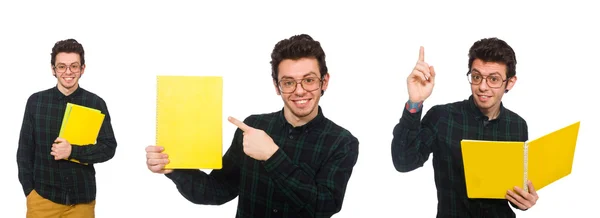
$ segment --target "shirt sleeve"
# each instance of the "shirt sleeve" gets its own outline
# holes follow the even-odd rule
[[[291,159],[282,149],[278,149],[271,158],[263,162],[266,171],[277,185],[301,217],[329,217],[341,210],[343,199],[348,182],[358,157],[358,147],[359,143],[357,139],[352,137],[339,137],[337,141],[328,146],[338,146],[330,157],[314,177],[309,173],[305,172],[301,167],[293,163]]]
[[[436,112],[437,106],[432,107],[425,116],[421,122],[420,118],[422,113],[422,104],[419,104],[417,108],[408,109],[414,104],[408,101],[399,122],[393,129],[393,136],[391,148],[392,159],[395,169],[400,172],[408,172],[423,166],[423,165],[428,159],[432,151],[432,147],[435,143],[436,133],[434,120],[438,120],[434,116],[439,116]]]
[[[223,157],[223,168],[218,170],[212,170],[209,175],[200,170],[175,170],[171,173],[165,175],[174,182],[181,195],[191,202],[196,204],[215,205],[220,205],[228,202],[237,197],[239,193],[240,173],[240,165],[242,146],[241,130],[237,129],[234,135],[234,138],[230,147]]]
[[[26,197],[34,188],[33,174],[34,164],[35,142],[33,131],[34,131],[32,109],[32,103],[36,101],[34,101],[35,96],[33,94],[28,100],[26,104],[25,110],[21,127],[19,140],[18,145],[17,154],[18,176],[24,192]]]
[[[100,108],[105,117],[99,132],[96,144],[83,146],[77,145],[72,145],[72,150],[69,159],[74,159],[82,163],[87,164],[91,164],[104,162],[109,160],[113,158],[115,154],[116,150],[117,144],[114,134],[111,122],[111,118],[106,104],[102,99],[101,101]]]

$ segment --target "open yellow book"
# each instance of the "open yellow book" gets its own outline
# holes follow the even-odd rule
[[[67,104],[60,130],[59,137],[66,139],[71,145],[83,146],[95,144],[101,127],[104,120],[105,115],[96,109],[71,103],[67,103]],[[70,159],[71,161],[80,163],[78,160]]]
[[[579,121],[536,139],[525,142],[466,140],[461,140],[461,147],[468,198],[474,198],[505,199],[506,192],[516,186],[528,191],[527,180],[530,180],[537,191],[571,173],[580,123]]]
[[[216,76],[157,76],[156,127],[156,145],[165,147],[164,153],[168,154],[170,162],[164,169],[222,169],[222,77]]]

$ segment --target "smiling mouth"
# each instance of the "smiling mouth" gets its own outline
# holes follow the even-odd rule
[[[74,81],[74,77],[63,77],[64,80],[68,82],[72,81],[73,79]]]
[[[484,101],[490,99],[491,97],[492,96],[482,95],[478,95],[478,97],[479,99]]]
[[[292,101],[296,106],[301,107],[305,106],[310,100],[311,99],[304,99],[300,100],[292,100]]]

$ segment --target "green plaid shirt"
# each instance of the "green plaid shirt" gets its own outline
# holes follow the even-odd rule
[[[474,103],[473,95],[467,100],[441,105],[433,106],[420,121],[422,110],[412,113],[405,109],[399,122],[393,130],[392,157],[395,168],[401,172],[408,172],[423,166],[428,159],[430,154],[433,153],[433,160],[434,174],[438,200],[437,217],[483,218],[488,217],[515,217],[515,214],[506,199],[471,199],[467,198],[460,144],[461,139],[505,141],[525,141],[529,138],[526,121],[516,114],[501,105],[500,113],[497,119],[491,120],[484,116]]]
[[[32,94],[27,101],[21,129],[17,154],[18,176],[26,197],[34,189],[43,197],[57,203],[68,205],[92,202],[96,196],[96,187],[94,163],[99,163],[109,160],[114,156],[117,144],[113,132],[107,107],[103,99],[92,93],[79,87],[71,95],[66,96],[59,91],[57,86],[49,89]],[[53,142],[58,137],[64,113],[68,102],[94,108],[99,110],[106,115],[97,139],[97,144],[84,146],[73,145],[70,157],[88,165],[80,164],[65,160],[57,160],[50,154]]]
[[[255,217],[265,218],[286,217],[330,217],[341,210],[347,184],[358,157],[358,140],[348,131],[324,117],[320,106],[318,116],[307,124],[294,128],[284,119],[283,110],[269,114],[253,115],[245,119],[244,123],[250,126],[265,131],[280,148],[268,161],[258,161],[244,154],[242,146],[242,131],[237,129],[230,147],[223,157],[223,169],[213,170],[209,175],[199,170],[176,170],[166,176],[174,181],[179,191],[186,199],[197,204],[217,205],[226,203],[239,195],[238,202],[237,216],[246,218]]]

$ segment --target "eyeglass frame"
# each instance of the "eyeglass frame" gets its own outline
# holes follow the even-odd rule
[[[64,73],[68,70],[67,69],[71,71],[73,73],[80,73],[80,72],[82,68],[84,66],[77,62],[73,63],[72,63],[67,67],[66,63],[65,65],[64,63],[65,67],[66,67],[64,71],[62,71],[62,72],[57,69],[57,65],[53,65],[53,69],[58,73]],[[78,71],[73,71],[72,69],[74,64],[76,64],[80,66],[76,68],[77,70]],[[60,63],[59,65],[61,65]]]
[[[492,88],[501,88],[503,84],[509,80],[511,78],[509,77],[508,77],[502,81],[498,87],[493,87],[495,86],[490,85],[489,81],[486,79],[491,75],[485,76],[481,75],[481,73],[477,73],[482,77],[481,82],[480,82],[476,84],[473,83],[469,74],[472,74],[472,70],[469,70],[466,75],[469,83],[472,85],[480,85],[483,80],[485,80],[487,85]],[[502,78],[502,75],[501,75],[498,73],[494,73],[497,74]]]
[[[300,79],[283,79],[285,80],[289,80],[294,82],[294,88],[292,91],[288,92],[284,92],[281,84],[282,80],[277,81],[278,87],[280,92],[285,94],[289,94],[293,93],[297,90],[298,84],[298,82],[296,81],[300,80],[300,84],[302,88],[303,89],[308,92],[314,91],[317,90],[322,87],[323,79],[320,78],[316,76],[310,76],[312,77],[308,77]],[[311,79],[314,78],[318,81],[319,84],[318,87],[312,90],[309,90],[304,87],[304,85],[303,81],[307,79]]]

